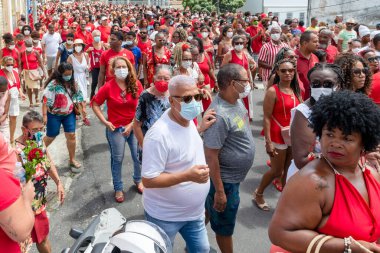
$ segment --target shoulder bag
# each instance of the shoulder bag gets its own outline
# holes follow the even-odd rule
[[[64,84],[62,85],[69,96],[73,103],[73,110],[76,116],[77,115],[81,115],[81,114],[83,110],[82,105],[83,104],[79,103],[74,102],[74,101],[71,94],[69,92]]]
[[[32,70],[29,69],[29,67],[26,51],[25,52],[26,64],[28,69],[27,71],[30,79],[33,81],[43,80],[42,79],[42,75],[40,75],[40,71],[38,69]],[[34,52],[35,51],[31,52],[34,53]]]

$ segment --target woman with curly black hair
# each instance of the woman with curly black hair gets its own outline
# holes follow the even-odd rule
[[[335,60],[335,64],[339,65],[341,67],[344,78],[344,81],[342,89],[345,90],[345,89],[350,90],[368,95],[370,91],[372,79],[372,75],[368,64],[362,57],[349,53],[343,53]]]
[[[346,252],[380,252],[380,247],[374,243],[380,238],[380,231],[380,175],[377,171],[362,164],[360,160],[363,155],[376,149],[380,142],[380,109],[365,95],[347,91],[337,91],[328,96],[322,96],[312,110],[310,120],[313,131],[320,140],[322,157],[309,163],[289,181],[280,198],[269,228],[269,236],[273,244],[277,245],[286,250],[273,246],[270,252],[306,252],[310,249],[321,248],[321,252],[337,253]]]
[[[141,83],[137,79],[134,67],[128,59],[120,56],[114,58],[111,67],[111,72],[115,77],[100,88],[98,92],[92,99],[92,109],[101,122],[106,126],[106,137],[109,144],[111,155],[111,169],[115,194],[115,198],[116,202],[120,203],[124,201],[122,174],[122,165],[124,156],[125,144],[128,143],[132,157],[134,170],[133,179],[138,189],[141,182],[141,171],[139,161],[137,157],[137,142],[133,130],[133,122],[140,94],[143,89]],[[108,118],[104,117],[100,107],[105,101],[107,105]]]

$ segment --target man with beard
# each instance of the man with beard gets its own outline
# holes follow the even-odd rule
[[[319,49],[321,49],[326,52],[326,59],[327,63],[332,63],[334,62],[336,57],[339,53],[338,48],[332,45],[331,44],[331,40],[333,35],[332,31],[326,28],[323,29],[319,31]]]
[[[346,21],[346,28],[341,31],[338,36],[338,48],[339,52],[343,52],[347,50],[348,48],[348,43],[349,41],[357,38],[357,34],[353,29],[353,28],[356,24],[356,21],[352,18],[351,18]]]

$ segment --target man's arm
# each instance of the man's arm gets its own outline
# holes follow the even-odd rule
[[[105,79],[105,72],[106,70],[105,65],[100,65],[100,68],[98,80],[98,89],[100,88],[104,85]]]

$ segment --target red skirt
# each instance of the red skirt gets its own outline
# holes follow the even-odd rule
[[[282,249],[282,248],[279,247],[275,245],[272,245],[270,249],[270,253],[291,253],[287,251]]]
[[[34,243],[38,243],[39,244],[45,240],[49,233],[49,222],[46,211],[45,210],[39,214],[35,216],[35,221],[33,229],[32,228],[31,236]]]

